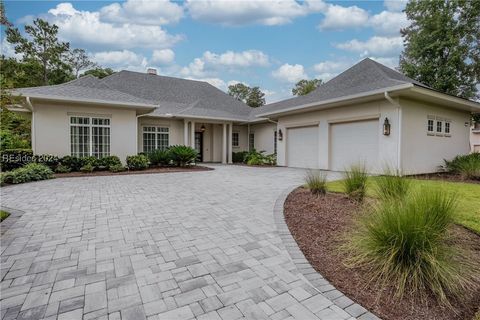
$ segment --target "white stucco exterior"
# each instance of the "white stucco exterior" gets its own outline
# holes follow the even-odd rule
[[[265,123],[250,125],[250,133],[254,133],[254,146],[257,151],[265,151],[265,154],[270,154],[274,153],[274,133],[277,129],[277,125],[274,123],[269,122]],[[247,148],[248,146],[248,140],[247,142]]]
[[[137,140],[136,111],[125,108],[102,107],[96,106],[86,106],[78,104],[48,102],[50,103],[33,103],[34,109],[32,120],[32,149],[37,154],[51,154],[59,156],[71,155],[70,138],[70,116],[85,116],[109,118],[111,122],[110,127],[110,154],[117,155],[123,162],[127,155],[137,154]]]
[[[422,173],[438,171],[439,167],[444,164],[444,159],[449,160],[457,155],[469,153],[470,149],[469,141],[470,127],[470,113],[440,106],[412,100],[401,99],[401,103],[403,116],[402,136],[402,165],[405,173]],[[451,135],[428,135],[426,126],[428,115],[437,116],[451,121]]]

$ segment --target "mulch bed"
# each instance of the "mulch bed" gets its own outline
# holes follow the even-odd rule
[[[433,297],[428,297],[423,303],[417,299],[406,297],[402,299],[391,299],[393,288],[385,288],[382,292],[373,283],[369,283],[368,271],[357,268],[347,268],[344,264],[345,257],[339,252],[338,248],[343,242],[342,238],[352,225],[352,218],[362,212],[361,205],[349,199],[342,194],[329,193],[325,196],[313,196],[307,189],[297,188],[288,197],[284,206],[284,212],[287,224],[291,233],[310,264],[334,286],[343,293],[381,318],[388,320],[416,320],[422,319],[449,320],[472,319],[480,304],[480,289],[465,294],[462,305],[456,304],[454,310],[439,306]],[[480,264],[480,236],[460,226],[456,226],[453,231],[461,246],[472,248],[475,253],[474,259]]]
[[[467,183],[480,184],[480,180],[467,179],[467,180],[462,179],[460,175],[446,172],[441,172],[437,173],[423,174],[413,175],[409,176],[409,177],[417,179],[428,180],[441,180],[451,182],[458,182]]]
[[[132,170],[120,172],[100,171],[96,171],[89,173],[78,172],[60,173],[54,173],[55,178],[74,177],[104,176],[122,175],[143,174],[169,173],[176,172],[182,172],[205,171],[210,171],[215,169],[202,166],[191,166],[189,167],[163,167],[151,168],[144,170],[138,170],[134,171]]]

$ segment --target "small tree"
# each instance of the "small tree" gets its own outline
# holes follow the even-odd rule
[[[265,94],[261,91],[259,87],[254,87],[252,88],[248,86],[241,83],[236,83],[238,84],[228,86],[228,94],[233,97],[245,103],[253,108],[259,107],[265,104],[265,97],[264,99]]]
[[[104,78],[115,73],[115,71],[110,68],[106,68],[96,67],[98,68],[88,70],[84,72],[81,76],[91,75],[96,77],[100,79]]]
[[[69,50],[69,44],[64,42],[60,42],[57,37],[58,31],[58,26],[49,24],[47,21],[40,19],[33,20],[33,25],[25,25],[25,32],[28,36],[28,38],[22,36],[17,28],[8,28],[6,32],[8,42],[14,45],[15,52],[23,54],[23,60],[26,61],[31,60],[38,61],[42,67],[42,76],[44,85],[49,85],[49,73],[56,69],[65,69],[65,64],[62,60],[63,55]]]
[[[67,61],[70,66],[73,70],[76,79],[79,75],[80,70],[84,70],[89,68],[93,68],[97,66],[96,63],[92,62],[89,58],[84,49],[80,49],[76,48],[68,52],[67,57]]]
[[[253,108],[262,107],[265,103],[265,97],[264,99],[265,94],[261,91],[259,87],[254,87],[252,88],[251,88],[248,96],[246,102],[246,104]]]
[[[295,84],[295,86],[292,90],[292,94],[298,96],[306,95],[307,94],[313,91],[322,84],[322,80],[320,79],[313,79],[311,80],[303,79],[301,80]]]

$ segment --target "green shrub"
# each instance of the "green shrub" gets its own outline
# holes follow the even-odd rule
[[[194,149],[190,147],[181,145],[177,145],[175,146],[171,146],[169,149],[169,154],[171,159],[176,166],[184,167],[188,165],[192,164],[195,162],[198,155],[198,152]]]
[[[126,160],[127,166],[128,169],[133,170],[143,170],[147,168],[148,168],[149,162],[148,157],[142,154],[137,155],[127,156]]]
[[[22,167],[27,164],[33,162],[33,151],[30,149],[8,149],[0,151],[0,164],[2,171],[9,171],[18,168]]]
[[[28,149],[32,146],[30,146],[30,141],[27,139],[8,130],[0,129],[0,150],[15,149]],[[2,118],[2,123],[3,121],[3,116]]]
[[[306,186],[310,191],[312,194],[317,195],[325,195],[327,190],[327,175],[323,172],[319,170],[308,170],[305,178],[305,182]]]
[[[101,158],[97,160],[98,168],[107,170],[108,169],[112,166],[121,166],[122,164],[120,160],[117,156],[112,156],[114,155],[110,156],[106,156]]]
[[[383,200],[401,200],[406,197],[410,189],[411,185],[411,180],[402,175],[400,172],[391,170],[392,169],[386,169],[383,175],[379,176],[375,178],[375,190],[378,197]]]
[[[82,164],[83,166],[87,165],[91,165],[92,166],[94,170],[100,167],[101,166],[101,162],[100,159],[99,159],[94,156],[89,156],[81,158]]]
[[[366,191],[366,184],[368,175],[364,166],[360,165],[354,165],[349,168],[349,170],[344,173],[343,178],[343,184],[345,189],[345,193],[351,198],[360,202],[364,199]]]
[[[372,281],[383,287],[388,286],[395,288],[395,296],[400,297],[407,293],[418,294],[422,295],[432,293],[441,302],[447,303],[447,297],[452,296],[460,297],[465,288],[475,284],[475,276],[480,268],[468,260],[468,255],[455,245],[455,241],[451,241],[451,234],[449,230],[456,205],[456,198],[439,190],[431,190],[425,189],[408,196],[402,201],[382,201],[368,213],[357,218],[357,223],[346,236],[346,244],[342,247],[348,255],[347,264],[351,267],[361,267],[370,272]]]
[[[124,166],[120,164],[115,164],[117,165],[113,165],[109,167],[109,171],[112,172],[120,172],[125,171],[125,167]]]
[[[47,154],[42,154],[40,155],[34,155],[32,161],[32,162],[39,163],[46,165],[52,169],[53,170],[55,169],[60,162],[60,158],[58,156]]]
[[[53,177],[53,172],[48,166],[41,164],[34,163],[30,163],[20,168],[15,169],[11,171],[2,173],[1,176],[1,183],[17,184],[31,181],[35,181],[49,179]]]
[[[64,165],[60,164],[59,163],[55,169],[55,172],[60,173],[69,173],[71,170],[72,169]]]
[[[274,154],[264,155],[265,151],[257,151],[254,149],[245,154],[244,158],[244,162],[248,165],[276,165],[276,154]]]
[[[464,179],[480,179],[480,152],[476,152],[466,155],[460,155],[456,156],[453,160],[449,161],[445,160],[445,169],[449,172],[453,173],[458,174]]]
[[[80,168],[80,171],[84,173],[88,173],[93,172],[95,168],[91,163],[88,163],[86,164]]]
[[[80,171],[80,169],[84,164],[83,159],[78,157],[72,156],[64,156],[64,157],[60,159],[60,164],[69,168],[70,168],[70,170],[75,172]]]
[[[249,153],[246,151],[241,151],[239,152],[233,152],[232,155],[232,162],[235,163],[239,163],[244,162],[244,160],[245,156]]]
[[[160,165],[164,166],[170,164],[171,160],[170,153],[168,149],[166,150],[157,149],[147,153],[147,157],[149,158],[150,164],[155,166]]]

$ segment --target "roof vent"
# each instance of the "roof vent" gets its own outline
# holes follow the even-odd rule
[[[153,68],[148,68],[147,70],[147,74],[156,75],[157,75],[157,69]]]

